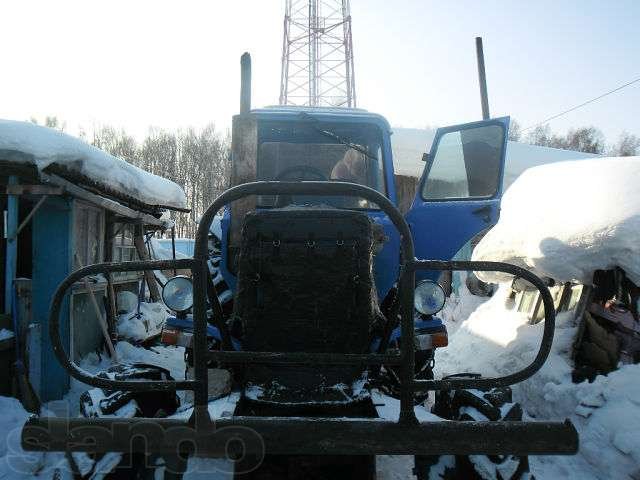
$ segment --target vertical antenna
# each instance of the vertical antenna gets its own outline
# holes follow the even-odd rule
[[[490,118],[486,77],[482,37],[476,37],[476,48],[478,71],[481,101],[483,121]]]
[[[326,106],[356,107],[354,66],[350,9],[349,0],[285,0],[285,7],[280,96],[280,105]]]

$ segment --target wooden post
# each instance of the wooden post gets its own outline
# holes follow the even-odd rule
[[[83,279],[84,286],[88,293],[103,334],[104,339],[113,360],[117,363],[118,359],[108,328],[106,320],[103,316],[94,293],[86,276]],[[79,269],[83,267],[83,266],[77,253],[76,252],[75,259]]]
[[[107,280],[107,305],[104,306],[108,309],[108,325],[111,336],[114,342],[117,341],[117,302],[113,282],[113,276],[110,272],[106,272],[105,276]],[[114,238],[116,235],[114,231],[114,227],[115,223],[113,218],[113,214],[107,211],[107,218],[105,236],[105,261],[109,262],[113,262]]]
[[[175,235],[175,226],[172,226],[171,229],[172,252],[172,256],[173,260],[176,260],[176,254]],[[175,276],[177,275],[177,271],[175,267],[173,270]]]
[[[117,339],[117,312],[116,299],[115,292],[113,284],[113,278],[111,273],[107,271],[106,275],[107,282],[107,296],[109,311],[109,316],[111,320],[109,324],[110,333],[115,342]]]
[[[142,225],[135,225],[134,244],[140,260],[144,261],[149,260],[149,256],[145,247],[142,229]],[[145,280],[149,288],[151,299],[154,303],[160,301],[160,294],[156,280],[153,271],[145,270],[144,273]]]

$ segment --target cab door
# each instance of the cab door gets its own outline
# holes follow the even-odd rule
[[[442,128],[437,130],[412,206],[406,217],[412,230],[417,259],[450,260],[466,243],[479,233],[494,225],[499,217],[505,162],[509,117],[499,118]]]

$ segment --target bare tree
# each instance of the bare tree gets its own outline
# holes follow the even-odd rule
[[[575,129],[570,129],[564,137],[553,133],[548,125],[535,127],[526,137],[526,143],[536,145],[562,149],[579,151],[589,153],[603,153],[605,148],[605,140],[603,134],[596,127],[583,127]]]
[[[193,237],[197,228],[197,222],[204,211],[224,189],[228,181],[230,150],[230,135],[219,133],[212,124],[199,131],[191,128],[174,132],[152,127],[140,145],[123,130],[119,130],[106,126],[94,132],[92,144],[149,172],[170,179],[182,187],[186,193],[191,213],[171,212],[176,225],[176,234],[181,237]]]
[[[117,130],[112,127],[105,126],[94,132],[91,144],[117,157],[124,159],[133,164],[137,164],[138,146],[134,138],[126,133],[123,129]]]
[[[66,127],[66,122],[58,120],[57,116],[52,116],[46,115],[44,121],[44,126],[65,132],[64,131]],[[29,121],[37,125],[40,124],[35,116],[31,116]]]
[[[550,146],[550,145],[555,137],[551,132],[549,125],[542,126],[538,126],[529,132],[524,140],[525,142],[533,145],[544,146]]]
[[[561,142],[561,148],[589,153],[600,154],[604,152],[605,148],[605,141],[604,136],[601,131],[596,128],[591,126],[592,127],[583,127],[576,129],[571,129],[567,134],[564,142]]]
[[[637,136],[629,133],[623,130],[616,144],[612,146],[610,153],[611,155],[620,156],[634,156],[640,154],[640,138]]]
[[[509,127],[508,140],[513,141],[520,141],[522,135],[521,128],[521,127],[518,121],[514,119],[511,119]]]

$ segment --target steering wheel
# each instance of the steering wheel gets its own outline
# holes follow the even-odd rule
[[[312,166],[300,164],[301,165],[296,165],[286,168],[279,173],[275,178],[276,181],[280,181],[285,180],[293,174],[297,173],[295,180],[311,180],[328,181],[328,179],[322,171]],[[292,203],[293,199],[291,195],[277,195],[273,207],[281,208]]]

